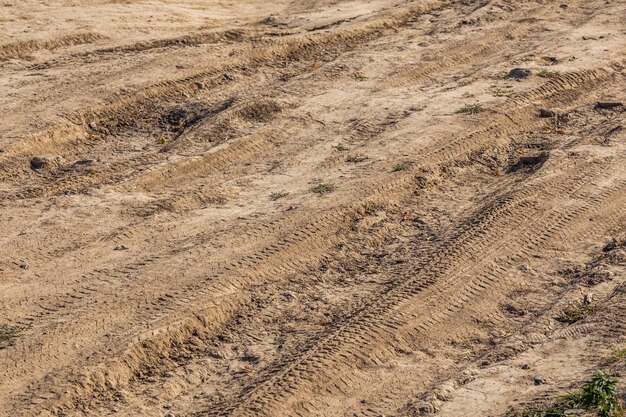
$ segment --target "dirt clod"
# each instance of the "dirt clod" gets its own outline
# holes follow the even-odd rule
[[[42,169],[49,165],[49,161],[47,158],[39,157],[33,157],[30,161],[30,168],[33,170],[37,170]]]
[[[621,102],[600,102],[600,101],[595,104],[594,108],[597,109],[614,109],[619,107],[623,107],[625,105]]]
[[[519,79],[523,79],[529,77],[532,73],[532,71],[528,69],[520,68],[515,68],[511,70],[510,70],[508,74],[507,75],[508,78]]]

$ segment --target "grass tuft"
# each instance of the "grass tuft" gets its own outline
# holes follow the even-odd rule
[[[537,77],[538,76],[544,78],[553,78],[557,76],[558,76],[559,73],[556,71],[554,71],[544,68],[540,69],[536,72]]]
[[[323,196],[327,194],[331,193],[336,190],[336,186],[332,184],[330,184],[322,183],[322,184],[315,185],[317,186],[311,188],[310,191],[311,192],[318,195],[319,196]]]
[[[613,362],[626,362],[626,348],[617,348],[615,349],[614,349],[609,357],[609,360]]]
[[[366,156],[358,155],[351,155],[346,158],[346,162],[353,163],[357,163],[365,161],[367,158]]]
[[[402,162],[397,164],[392,168],[392,172],[399,172],[408,169],[409,165],[406,163]]]
[[[463,114],[477,114],[486,111],[481,103],[475,103],[473,104],[466,104],[462,107],[456,111],[456,113]]]

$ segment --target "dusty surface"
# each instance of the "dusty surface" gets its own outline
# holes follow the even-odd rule
[[[546,1],[334,0],[271,1],[0,0],[0,399],[2,416],[363,416],[409,416],[433,413],[448,416],[502,416],[556,396],[585,379],[616,348],[626,343],[626,163],[625,108],[595,109],[596,102],[626,102],[626,5],[621,1],[588,0]],[[559,320],[567,306],[578,306],[587,292],[593,292],[593,313],[572,324]],[[513,68],[528,68],[532,75],[519,80],[504,77]],[[551,117],[538,117],[539,108],[554,110]],[[546,384],[533,385],[535,376],[544,375]]]

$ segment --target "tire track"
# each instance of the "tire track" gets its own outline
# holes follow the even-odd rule
[[[234,270],[239,270],[243,267],[247,269],[266,270],[267,274],[257,275],[255,277],[269,276],[284,273],[288,270],[298,270],[304,267],[311,266],[305,262],[292,264],[284,266],[280,266],[276,269],[268,269],[259,265],[257,261],[266,258],[268,253],[261,252],[260,257],[254,256],[247,258],[243,264],[239,263],[233,263],[229,269]],[[381,187],[378,191],[378,195],[382,198],[386,199],[390,192],[394,193],[411,183],[413,174],[409,174],[402,179],[397,181],[393,184]],[[229,284],[223,287],[222,286],[208,287],[208,291],[212,294],[217,294],[221,293],[226,294],[231,293],[233,287],[242,286],[253,277],[241,281],[229,282]],[[321,220],[321,227],[315,227],[302,236],[309,239],[319,237],[320,230],[335,230],[335,227],[329,227],[329,217]],[[546,88],[540,87],[541,94],[546,94],[553,97],[560,89],[571,87],[560,85],[558,82],[556,88]],[[296,247],[294,254],[303,253],[309,253],[316,250],[316,245],[314,246]],[[281,254],[287,253],[286,248],[279,246],[273,246],[270,251]],[[341,223],[345,217],[345,213],[340,213],[340,215],[333,216],[336,222]],[[588,85],[592,88],[596,86],[588,82],[588,78],[582,77],[586,85]],[[181,296],[190,303],[194,301],[194,297]],[[150,323],[155,324],[162,317],[156,317],[156,320],[151,320]],[[529,94],[533,97],[539,97],[540,93],[536,93]],[[493,133],[494,128],[490,128],[485,131]],[[147,327],[155,327],[148,323]],[[279,256],[278,261],[279,266],[281,261]],[[207,293],[202,290],[201,295]],[[324,252],[323,247],[319,253]],[[610,76],[607,79],[612,80]],[[301,236],[295,236],[299,239]],[[194,290],[188,292],[194,293]],[[294,244],[293,240],[290,244]]]
[[[505,197],[473,217],[469,224],[462,228],[445,249],[424,267],[418,266],[416,277],[409,276],[397,286],[356,312],[350,322],[344,323],[319,340],[296,360],[279,370],[266,381],[258,382],[235,403],[201,413],[205,415],[271,415],[289,404],[287,397],[296,392],[298,386],[306,385],[308,389],[325,390],[315,381],[323,381],[330,390],[349,393],[348,387],[359,385],[356,380],[337,382],[329,372],[332,368],[334,374],[346,360],[364,361],[376,363],[375,358],[392,353],[390,346],[381,347],[375,352],[363,352],[378,341],[397,340],[399,329],[417,320],[411,317],[411,310],[428,311],[425,306],[411,301],[422,296],[429,305],[431,300],[422,294],[426,292],[436,293],[434,287],[448,287],[454,265],[466,263],[475,255],[471,249],[481,241],[493,251],[502,252],[502,240],[511,237],[506,233],[542,214],[540,210],[529,216],[532,207],[528,198],[554,190],[554,194],[566,195],[602,172],[596,167],[595,172],[585,172],[573,181],[549,181],[537,190],[522,189],[519,193]],[[605,190],[603,198],[590,202],[587,207],[555,212],[556,218],[545,218],[541,230],[528,230],[518,246],[529,252],[541,244],[553,233],[568,224],[576,215],[602,203],[618,190],[624,191],[622,182],[615,189]],[[412,334],[404,340],[416,340],[419,335],[428,334],[429,329],[457,310],[460,306],[441,302],[445,305],[452,305],[452,310],[446,308],[438,316],[429,311],[430,319],[417,325],[416,334]],[[475,297],[479,292],[478,288],[487,288],[496,278],[493,272],[488,274],[473,288],[465,286]],[[409,311],[399,312],[398,308],[409,305]],[[490,234],[495,234],[488,241],[484,242]],[[499,226],[501,220],[507,227]],[[440,283],[441,277],[448,277]]]
[[[15,58],[22,58],[31,53],[42,50],[52,50],[65,47],[81,45],[93,43],[102,40],[107,39],[106,37],[96,33],[79,33],[67,35],[48,41],[37,41],[39,40],[23,41],[0,45],[0,62]]]
[[[407,25],[420,15],[436,10],[449,7],[449,2],[441,0],[432,0],[415,6],[380,17],[375,18],[370,22],[359,23],[354,26],[316,35],[303,35],[271,42],[262,48],[252,48],[240,58],[230,63],[210,67],[186,78],[166,81],[146,88],[128,97],[116,99],[109,104],[91,109],[81,110],[68,117],[75,124],[79,126],[97,125],[101,129],[114,132],[125,126],[133,126],[136,120],[149,119],[154,112],[154,103],[166,104],[179,102],[187,96],[197,95],[199,82],[209,90],[228,83],[230,80],[224,78],[224,73],[246,72],[253,68],[280,66],[281,62],[287,60],[292,63],[315,60],[329,61],[368,42],[394,32],[391,27]],[[43,146],[50,151],[75,141],[77,136],[56,135],[54,130],[5,149],[0,159],[0,165],[10,166],[10,158],[15,158]]]

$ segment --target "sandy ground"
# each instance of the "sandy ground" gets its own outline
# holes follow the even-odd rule
[[[626,102],[626,3],[611,0],[529,1],[355,0],[237,1],[197,0],[0,0],[0,415],[5,416],[409,416],[513,416],[532,406],[547,404],[588,377],[595,368],[624,366],[606,361],[612,350],[626,345],[626,139],[624,105],[597,109],[596,102]],[[583,295],[594,294],[588,314],[573,323],[563,321],[564,311],[582,309]],[[512,68],[530,69],[527,78],[506,78]]]

